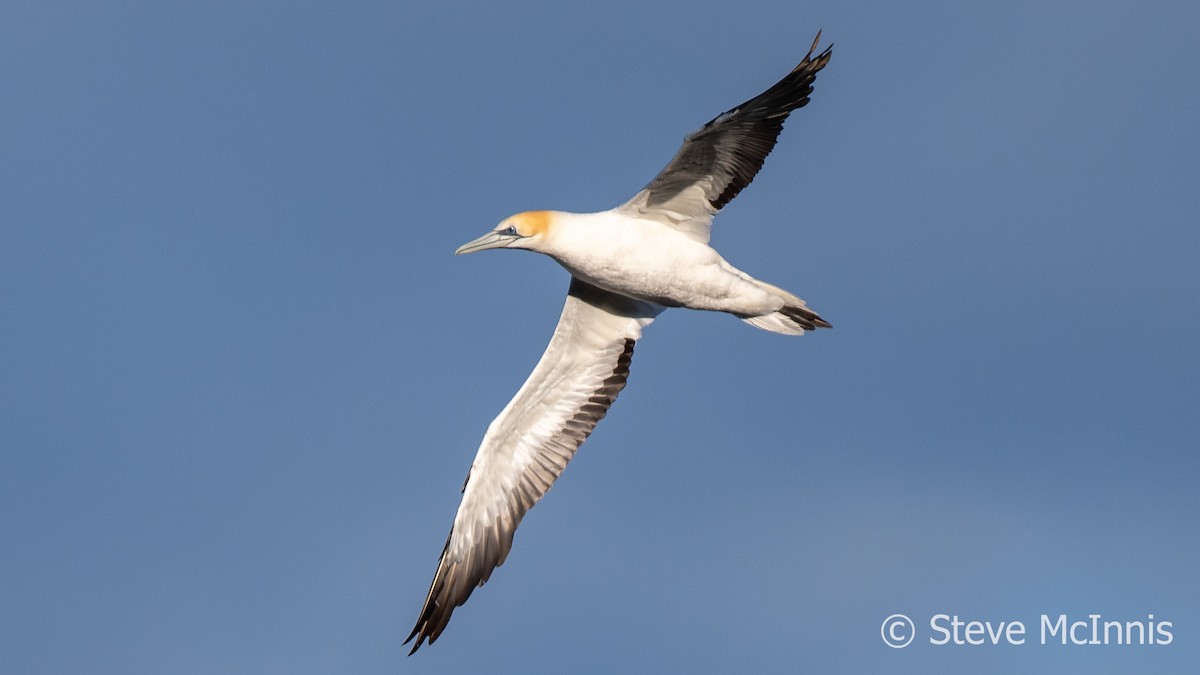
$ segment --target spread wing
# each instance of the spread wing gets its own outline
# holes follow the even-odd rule
[[[708,242],[712,217],[751,182],[772,149],[790,112],[807,104],[816,75],[830,60],[832,46],[828,47],[814,58],[813,53],[820,39],[819,32],[807,55],[789,74],[761,94],[715,118],[686,137],[681,148],[664,169],[641,191],[618,209],[631,215],[662,220],[701,242]]]
[[[443,631],[456,607],[464,604],[474,589],[487,581],[495,568],[503,563],[511,547],[515,530],[525,514],[546,492],[625,386],[635,340],[662,308],[611,293],[573,278],[560,320],[544,354],[524,385],[488,428],[464,485],[463,497],[417,624],[405,643],[417,638],[413,653],[426,641],[432,644]]]

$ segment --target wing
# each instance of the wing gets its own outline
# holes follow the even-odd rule
[[[663,221],[702,242],[708,242],[712,217],[751,182],[775,144],[784,122],[790,112],[807,104],[816,74],[829,62],[832,45],[816,56],[812,56],[820,38],[819,32],[807,55],[788,75],[761,94],[713,119],[698,130],[688,135],[672,160],[647,186],[619,209],[627,214]]]
[[[463,488],[463,497],[420,616],[406,643],[417,637],[412,654],[426,641],[433,643],[446,626],[455,608],[465,603],[473,590],[487,581],[495,568],[503,563],[511,547],[514,532],[526,512],[543,496],[625,386],[635,340],[662,308],[611,293],[573,278],[563,312],[545,353],[521,389],[488,428]]]

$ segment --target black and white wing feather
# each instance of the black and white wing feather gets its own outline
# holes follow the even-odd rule
[[[475,588],[484,584],[509,553],[515,530],[525,514],[546,492],[625,386],[635,340],[663,308],[610,293],[573,278],[560,320],[543,356],[520,390],[488,428],[464,485],[463,497],[417,624],[404,644],[416,638],[413,653],[426,641],[433,643],[446,627],[454,609],[464,603]]]
[[[832,46],[812,57],[820,38],[819,32],[807,55],[789,74],[761,94],[715,118],[688,136],[672,160],[647,186],[619,209],[627,214],[660,220],[703,242],[708,242],[712,217],[751,182],[775,144],[784,122],[791,112],[807,104],[816,75],[830,60]]]

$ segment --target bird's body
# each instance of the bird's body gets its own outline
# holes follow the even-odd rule
[[[572,279],[560,319],[544,355],[519,391],[488,427],[465,482],[460,505],[419,618],[408,640],[417,639],[413,653],[426,641],[435,642],[453,614],[508,556],[515,530],[527,511],[543,496],[625,386],[634,345],[641,333],[666,307],[679,307],[728,313],[758,328],[792,336],[829,325],[796,296],[736,269],[708,244],[712,217],[753,179],[772,147],[789,113],[806,104],[817,72],[829,62],[830,48],[813,58],[814,47],[790,73],[762,94],[720,115],[686,138],[678,153],[652,181],[625,204],[604,212],[526,211],[507,218],[487,234],[457,249],[459,254],[494,248],[523,248],[552,257],[571,273]]]
[[[537,211],[518,214],[505,221],[518,227],[530,220],[538,223],[541,237],[534,250],[554,258],[575,277],[607,291],[661,306],[725,312],[744,318],[769,316],[789,304],[804,308],[803,301],[775,287],[756,280],[731,265],[712,247],[661,221],[623,213],[619,208],[601,212],[580,214],[555,211]],[[805,328],[800,326],[776,332],[794,333]]]

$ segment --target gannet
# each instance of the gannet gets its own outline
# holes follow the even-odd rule
[[[453,611],[507,559],[516,528],[526,513],[547,491],[626,385],[633,348],[641,333],[666,307],[680,307],[729,313],[758,328],[789,335],[831,326],[795,295],[738,270],[707,244],[713,216],[751,182],[774,146],[788,113],[807,104],[816,75],[830,60],[831,46],[813,58],[820,32],[802,61],[776,84],[754,98],[720,115],[689,135],[668,165],[628,202],[604,212],[525,211],[505,219],[491,231],[457,249],[456,255],[501,248],[530,250],[552,257],[572,274],[564,308],[548,346],[529,378],[487,429],[463,487],[461,501],[419,618],[405,644],[416,638],[411,655],[427,640],[431,645],[445,629]]]

